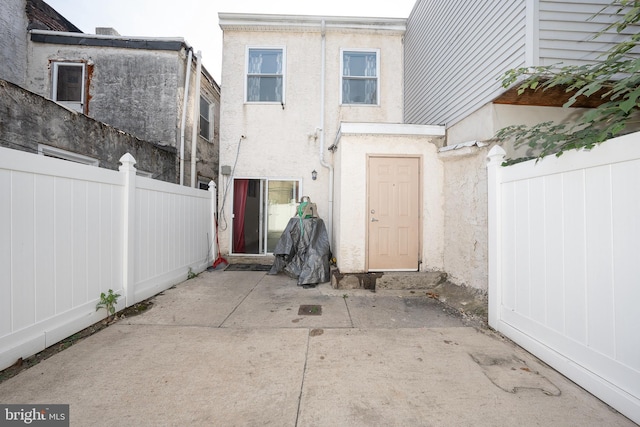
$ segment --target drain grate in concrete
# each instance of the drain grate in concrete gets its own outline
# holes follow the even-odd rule
[[[298,315],[321,315],[322,313],[322,306],[320,305],[300,305],[298,313]]]

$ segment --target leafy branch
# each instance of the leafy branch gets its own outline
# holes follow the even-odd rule
[[[640,32],[632,33],[623,41],[613,46],[602,61],[584,65],[559,65],[516,68],[508,71],[501,77],[503,87],[509,88],[517,84],[518,95],[522,95],[525,91],[543,91],[556,87],[563,88],[567,94],[572,95],[562,107],[566,108],[574,106],[581,97],[595,97],[599,99],[599,105],[581,115],[574,124],[557,124],[553,122],[545,122],[530,127],[522,125],[511,126],[500,130],[496,135],[499,140],[514,139],[516,147],[526,145],[537,150],[538,158],[553,154],[560,156],[564,151],[580,148],[588,149],[606,140],[626,132],[631,124],[636,122],[640,108],[640,57],[630,52],[640,44]],[[621,16],[619,20],[607,26],[593,37],[597,38],[609,30],[621,34],[640,22],[640,1],[620,0],[602,9],[598,14],[603,14],[614,8],[612,13]]]

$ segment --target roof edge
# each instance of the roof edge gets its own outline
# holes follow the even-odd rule
[[[423,125],[415,124],[393,123],[368,123],[346,122],[342,122],[339,131],[342,135],[351,134],[366,134],[389,135],[422,136],[445,136],[445,126],[439,125]]]
[[[241,28],[249,29],[253,27],[279,29],[320,30],[324,21],[325,29],[353,29],[398,32],[405,33],[407,18],[366,17],[338,16],[303,15],[262,14],[230,13],[218,12],[219,25],[223,30]]]

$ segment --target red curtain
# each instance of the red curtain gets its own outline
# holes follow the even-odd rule
[[[249,180],[245,179],[234,179],[234,197],[233,210],[234,214],[233,223],[233,253],[245,253],[245,235],[244,231],[246,202],[247,198]]]

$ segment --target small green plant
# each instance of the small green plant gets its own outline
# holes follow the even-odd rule
[[[107,310],[108,316],[107,320],[111,320],[111,318],[115,315],[116,309],[115,307],[118,299],[121,295],[116,293],[114,295],[113,290],[109,289],[106,295],[103,291],[100,296],[100,300],[96,306],[96,311],[104,307]]]
[[[188,275],[188,280],[194,278],[198,276],[198,274],[193,272],[192,268],[190,267],[189,266]]]

